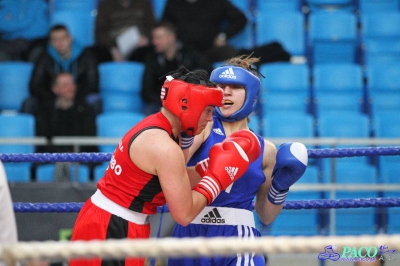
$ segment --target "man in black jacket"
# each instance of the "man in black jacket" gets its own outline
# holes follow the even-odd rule
[[[152,29],[152,42],[153,48],[146,55],[144,60],[145,66],[145,70],[143,75],[141,95],[144,102],[145,103],[144,112],[147,115],[158,112],[161,106],[160,96],[161,88],[163,84],[163,80],[158,79],[167,73],[177,69],[181,64],[190,70],[201,68],[211,72],[213,66],[198,52],[192,48],[183,44],[177,40],[175,29],[171,23],[167,22],[160,22]]]
[[[273,42],[247,49],[239,49],[227,43],[229,39],[243,30],[249,22],[243,12],[233,5],[231,1],[227,0],[168,0],[165,7],[162,19],[165,21],[170,21],[176,27],[178,39],[182,41],[185,45],[189,45],[205,55],[211,63],[225,61],[233,57],[245,54],[249,54],[260,59],[258,65],[265,63],[280,61],[290,61],[290,55],[279,42]]]
[[[36,136],[46,136],[50,141],[53,137],[60,136],[96,136],[95,113],[92,107],[87,104],[85,100],[76,98],[77,88],[72,75],[67,72],[60,72],[52,78],[51,88],[52,92],[56,97],[45,101],[39,106],[36,115]],[[37,146],[37,152],[74,152],[73,146]],[[83,146],[80,151],[87,152],[96,152],[99,150],[94,146]]]
[[[245,15],[228,0],[168,0],[165,7],[162,20],[169,21],[174,24],[177,30],[178,39],[182,41],[185,45],[190,45],[207,56],[210,62],[214,62],[223,61],[236,55],[236,48],[227,44],[227,40],[244,29],[247,23],[247,19]]]
[[[54,76],[61,72],[67,72],[71,73],[77,85],[76,100],[87,99],[88,103],[99,102],[98,96],[93,97],[98,91],[98,84],[99,80],[98,71],[98,63],[94,54],[88,49],[82,48],[79,44],[74,41],[67,28],[63,25],[55,25],[50,29],[49,38],[49,43],[46,50],[38,59],[35,64],[30,83],[30,95],[40,104],[49,100],[55,99],[56,95],[53,93],[51,83]],[[31,112],[31,107],[24,106],[26,112]]]

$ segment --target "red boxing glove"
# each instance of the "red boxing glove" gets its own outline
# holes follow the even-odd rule
[[[249,130],[238,130],[225,139],[223,142],[228,141],[234,141],[241,146],[246,153],[249,159],[250,163],[256,160],[260,156],[261,150],[261,146],[258,137],[254,133]],[[204,173],[208,167],[209,157],[197,163],[195,168],[201,177],[205,175]]]
[[[210,149],[208,167],[205,171],[202,179],[194,188],[194,190],[204,195],[207,199],[208,205],[219,195],[221,191],[225,189],[244,174],[248,168],[249,164],[248,156],[246,154],[239,144],[232,140],[225,140],[221,143],[217,143]]]
[[[244,129],[234,132],[223,141],[232,140],[239,144],[247,154],[250,163],[254,161],[260,156],[261,150],[261,146],[258,138],[252,131]]]

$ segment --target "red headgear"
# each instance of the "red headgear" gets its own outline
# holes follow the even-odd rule
[[[178,79],[173,79],[171,75],[167,77],[162,88],[161,97],[163,107],[164,107],[179,118],[181,122],[181,126],[187,135],[192,136],[197,132],[198,122],[202,113],[207,106],[222,106],[223,94],[223,90],[219,88],[206,86],[207,85],[194,84],[188,83]]]

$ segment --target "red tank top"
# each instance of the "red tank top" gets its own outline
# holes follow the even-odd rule
[[[165,130],[173,139],[171,125],[163,114],[159,112],[144,119],[128,131],[117,146],[102,179],[100,179],[97,185],[98,189],[109,199],[118,204],[133,211],[148,214],[155,214],[157,210],[157,206],[163,206],[166,202],[161,187],[158,176],[147,173],[138,168],[131,160],[129,154],[129,148],[134,139],[142,132],[148,129],[157,128]]]

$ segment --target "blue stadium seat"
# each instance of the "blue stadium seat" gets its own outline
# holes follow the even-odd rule
[[[167,0],[151,0],[152,6],[153,4],[153,9],[154,15],[156,19],[158,21],[162,19],[162,17]]]
[[[267,77],[261,79],[261,86],[263,90],[272,90],[276,91],[283,90],[308,90],[309,86],[309,70],[307,64],[293,64],[286,62],[279,62],[275,63],[262,64],[260,67],[260,73]]]
[[[382,183],[388,185],[400,185],[400,156],[380,156],[379,160]],[[387,210],[388,220],[386,225],[388,234],[400,234],[400,207],[388,207]],[[395,190],[393,191],[386,191],[384,194],[384,198],[393,197],[400,198],[400,190]]]
[[[400,38],[400,30],[398,26],[400,22],[400,15],[399,11],[381,11],[383,12],[378,12],[363,14],[361,16],[361,23],[362,37],[367,40],[370,39],[377,39],[381,38],[396,39]]]
[[[261,124],[259,116],[256,114],[251,114],[249,118],[250,118],[249,127],[252,130],[256,133],[259,134],[261,134]]]
[[[259,221],[257,215],[255,215],[257,227],[263,235],[314,235],[319,233],[318,211],[314,209],[315,210],[285,210],[280,214],[275,222],[273,222],[271,226],[266,226]],[[318,168],[315,166],[309,165],[301,178],[295,184],[318,184]],[[321,195],[317,192],[311,191],[310,192],[298,191],[292,190],[288,196],[288,200],[302,200],[319,199]],[[299,221],[299,226],[297,227],[297,223],[293,225],[293,220]]]
[[[104,113],[100,114],[96,117],[97,135],[98,137],[117,138],[121,138],[136,124],[145,117],[142,113],[126,112],[110,112],[108,113]],[[117,143],[111,145],[99,145],[100,152],[112,152],[115,150]]]
[[[309,70],[307,64],[293,64],[284,62],[282,63],[274,63],[264,64],[260,66],[260,73],[267,77],[261,79],[261,93],[260,100],[262,103],[263,112],[267,115],[272,112],[278,111],[289,110],[303,112],[307,112],[309,107]]]
[[[315,184],[319,183],[319,170],[317,166],[309,164],[305,172],[301,177],[296,183],[297,184]]]
[[[393,11],[397,10],[398,11],[400,7],[400,2],[397,0],[358,0],[358,9],[361,14],[368,13],[373,13],[381,11]]]
[[[391,207],[387,209],[388,215],[387,230],[387,234],[399,234],[400,232],[400,207]],[[393,192],[386,195],[388,197],[400,197],[400,193]]]
[[[127,93],[109,92],[101,93],[102,97],[102,111],[105,112],[142,112],[143,108],[143,102],[141,96],[136,93]]]
[[[370,92],[370,107],[373,118],[376,114],[385,114],[392,115],[400,111],[400,91],[395,92],[397,91],[381,90],[383,91],[374,91]]]
[[[47,165],[43,165],[37,166],[36,171],[36,181],[39,182],[54,182],[55,172],[55,165],[53,164],[45,164]],[[76,167],[78,166],[73,163],[71,164],[70,175],[69,180],[72,182],[78,181],[80,183],[86,183],[90,181],[90,171],[89,167],[85,165],[79,164],[78,169],[78,179],[76,179]]]
[[[361,163],[345,162],[342,158],[336,162],[336,177],[335,181],[339,184],[373,184],[377,183],[377,171],[375,166],[366,164],[365,163]],[[353,191],[345,192],[346,193],[353,193]]]
[[[339,209],[335,210],[335,233],[338,235],[353,235],[372,234],[376,234],[376,212],[374,208],[358,208],[354,209]],[[377,183],[377,172],[375,167],[364,163],[344,162],[340,160],[336,165],[336,184],[373,184]],[[377,191],[360,190],[354,191],[348,191],[340,190],[336,192],[336,199],[347,199],[370,198],[377,198],[378,195]]]
[[[363,63],[368,66],[371,65],[382,64],[395,63],[400,61],[400,38],[396,39],[378,38],[370,38],[364,40],[362,47],[363,47],[364,61]]]
[[[29,83],[31,76],[33,68],[33,64],[28,62],[8,61],[10,62],[0,62],[0,110],[12,110],[16,111],[20,110],[22,103],[29,95]]]
[[[319,234],[318,212],[317,208],[310,210],[282,210],[282,211],[271,225],[270,231],[270,235],[275,236],[282,235],[286,235],[297,236],[301,235],[310,236]],[[287,200],[304,200],[319,199],[320,197],[319,193],[317,192],[294,191],[290,191],[288,195]]]
[[[342,11],[335,12],[320,12],[312,13],[309,15],[308,56],[312,64],[335,62],[358,63],[359,43],[359,39],[357,33],[357,19],[354,13]]]
[[[3,163],[6,173],[8,182],[30,182],[31,180],[31,164],[29,163]]]
[[[254,17],[251,11],[249,2],[248,1],[238,0],[230,0],[231,3],[240,10],[244,13],[247,19],[247,23],[244,29],[240,32],[230,38],[229,37],[228,43],[238,49],[252,49],[254,46],[254,34],[253,29]]]
[[[360,65],[349,63],[330,63],[328,64],[319,64],[314,66],[313,73],[313,82],[314,101],[316,108],[317,115],[326,111],[353,111],[358,112],[362,111],[364,95],[363,84],[363,73]]]
[[[106,62],[100,64],[98,68],[99,70],[99,85],[101,93],[110,91],[111,92],[140,93],[141,88],[142,84],[142,78],[144,70],[144,64],[139,62]]]
[[[335,11],[339,11],[337,10],[344,11],[342,10],[354,11],[356,8],[356,4],[355,6],[354,0],[305,0],[306,5],[307,5],[311,12],[326,11],[330,11],[328,12]]]
[[[285,11],[283,12],[292,11],[301,11],[303,0],[260,0],[256,1],[256,6],[257,10],[259,13],[272,12],[280,12]]]
[[[400,70],[400,62],[390,64],[374,65],[368,66],[366,73],[367,83],[367,87],[370,97],[370,102],[372,113],[384,111],[391,111],[396,112],[400,111],[400,77],[398,74]]]
[[[393,156],[380,156],[379,159],[380,178],[382,183],[387,184],[400,184],[400,156],[396,155],[391,155]],[[389,191],[384,194],[390,193],[393,193],[393,191]],[[394,191],[399,195],[400,191]]]
[[[106,112],[122,111],[135,112],[141,112],[143,105],[142,99],[140,93],[142,85],[142,78],[144,70],[144,64],[139,62],[107,62],[99,64],[99,82],[100,92],[103,102],[103,111]]]
[[[295,112],[297,111],[289,112],[282,111],[280,112],[272,112],[268,114],[263,117],[263,134],[265,137],[284,138],[306,138],[314,136],[314,120],[312,116],[304,112]]]
[[[370,135],[370,123],[369,118],[365,115],[359,112],[347,111],[339,111],[335,112],[330,112],[322,113],[318,118],[318,124],[317,124],[319,136],[322,137],[351,138],[368,138]]]
[[[391,111],[393,112],[375,112],[373,117],[373,124],[375,135],[375,137],[380,138],[398,138],[400,134],[400,120],[398,116],[397,117],[397,112]]]
[[[318,118],[317,126],[318,136],[324,138],[339,138],[343,139],[350,138],[368,138],[370,135],[370,122],[368,116],[359,112],[349,111],[336,111],[334,112],[322,112]],[[345,162],[360,163],[367,164],[367,157],[344,157],[346,158],[334,159],[328,158],[320,159],[320,164],[323,173],[322,178],[323,182],[330,182],[332,178],[332,172],[334,168],[333,163]],[[358,145],[336,145],[335,148],[344,148],[355,147]],[[322,144],[321,148],[332,148]]]
[[[91,12],[97,9],[98,0],[49,0],[49,4],[51,12],[58,11],[65,11],[70,10],[74,11],[79,10],[90,13]]]
[[[305,43],[305,19],[303,14],[299,11],[286,11],[283,16],[281,12],[274,12],[270,11],[268,12],[258,12],[256,19],[256,45],[260,46],[261,45],[275,41],[280,42],[286,50],[293,56],[306,56]]]
[[[0,122],[1,128],[0,133],[0,137],[15,138],[33,138],[35,135],[35,119],[33,115],[27,114],[16,114],[12,115],[0,115]],[[8,180],[11,182],[29,182],[31,179],[31,163],[25,162],[27,163],[4,163],[4,167],[7,175]],[[0,147],[0,153],[23,153],[21,154],[33,153],[35,148],[33,144],[13,145],[6,145],[2,144]]]
[[[94,44],[94,37],[95,17],[90,12],[79,10],[64,10],[62,11],[55,11],[50,14],[50,25],[52,26],[57,24],[61,24],[66,26],[73,37],[79,44],[85,47],[90,46]]]
[[[382,63],[393,61],[400,58],[400,29],[398,26],[400,22],[400,14],[399,10],[396,11],[392,10],[390,11],[386,11],[365,13],[361,14],[361,33],[363,45],[364,61],[368,66],[374,63],[379,63],[379,59],[383,61]]]

